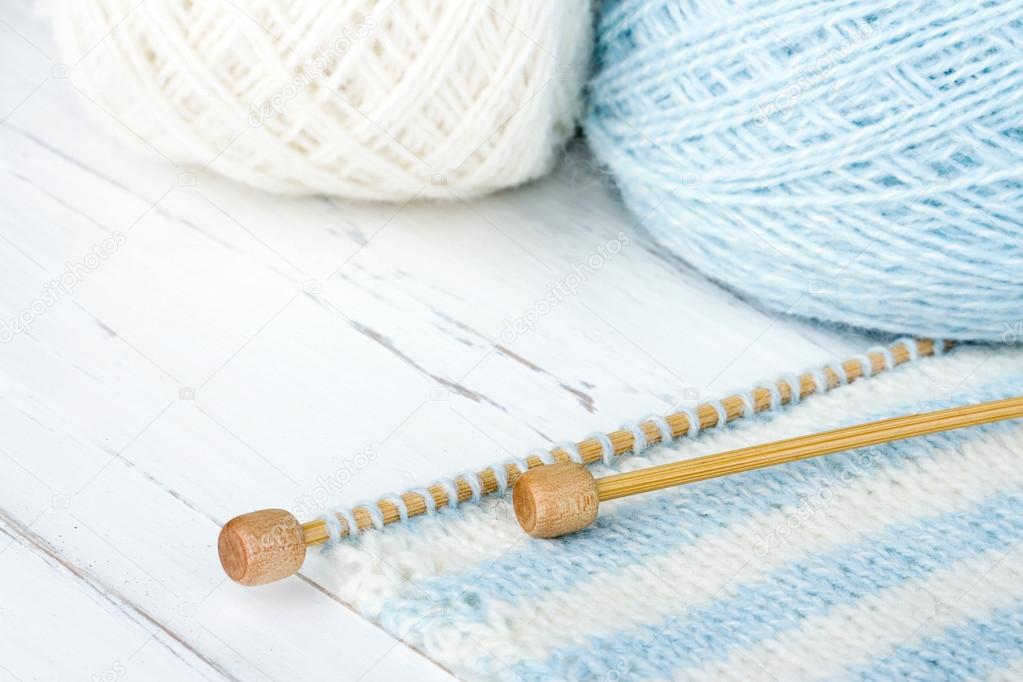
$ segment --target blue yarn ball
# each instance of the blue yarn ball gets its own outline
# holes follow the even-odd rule
[[[771,310],[886,332],[968,340],[1009,341],[1023,340],[1023,2],[817,0],[619,0],[605,3],[598,29],[597,62],[584,129],[597,157],[608,166],[633,215],[666,247],[712,279]]]

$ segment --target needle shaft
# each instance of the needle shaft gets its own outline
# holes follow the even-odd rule
[[[730,451],[609,476],[596,481],[598,498],[602,501],[614,499],[712,478],[739,473],[856,448],[864,447],[934,433],[1008,419],[1023,417],[1023,396],[1001,400],[882,420]]]

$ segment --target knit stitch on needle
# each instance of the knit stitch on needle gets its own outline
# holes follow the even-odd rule
[[[369,618],[458,675],[470,679],[871,679],[977,679],[1012,673],[1023,648],[1023,422],[1011,421],[889,444],[609,502],[593,527],[556,541],[531,539],[516,525],[507,496],[492,496],[365,533],[307,561],[307,570]],[[613,461],[619,469],[646,466],[886,417],[1020,394],[1023,383],[1023,351],[972,347],[914,363],[750,419]]]

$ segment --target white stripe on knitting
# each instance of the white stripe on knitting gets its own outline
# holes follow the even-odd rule
[[[882,461],[848,485],[835,484],[827,508],[807,517],[788,539],[762,557],[755,549],[757,537],[764,537],[783,525],[800,510],[796,507],[778,510],[729,527],[726,531],[659,556],[646,557],[642,563],[585,577],[566,591],[508,602],[490,602],[483,623],[460,623],[449,630],[439,628],[435,636],[457,638],[459,630],[484,647],[514,647],[520,660],[544,660],[556,650],[593,637],[609,636],[677,614],[682,604],[689,607],[703,603],[717,593],[727,579],[730,587],[754,580],[786,562],[800,559],[812,552],[826,552],[848,543],[850,537],[866,537],[902,520],[964,510],[1000,492],[1018,490],[1023,483],[1018,451],[1023,440],[1023,423],[1013,430],[1013,438],[987,438],[966,443],[960,451],[947,451],[903,469],[884,468]],[[544,622],[545,628],[532,627],[534,622]],[[912,489],[921,490],[916,496],[906,494]],[[550,631],[558,632],[558,638],[549,638]]]
[[[496,559],[525,538],[504,498],[490,498],[479,505],[463,505],[460,513],[422,517],[413,525],[395,525],[383,533],[365,533],[358,543],[341,543],[332,553],[325,568],[333,574],[328,579],[338,596],[371,617],[378,615],[384,600],[401,592],[410,581],[459,570]],[[1020,354],[973,347],[962,347],[955,353],[909,366],[833,391],[802,405],[769,422],[751,422],[740,438],[730,431],[708,431],[706,439],[678,441],[679,452],[670,448],[648,451],[656,456],[634,458],[637,466],[680,458],[679,450],[689,457],[812,432],[843,415],[882,411],[905,402],[931,399],[937,394],[986,382],[1019,368]],[[310,569],[321,559],[312,553],[307,561]]]
[[[402,592],[410,582],[431,576],[465,569],[483,562],[489,562],[528,539],[516,521],[507,497],[487,497],[480,505],[461,505],[457,514],[446,513],[447,506],[439,508],[437,514],[419,517],[414,524],[394,524],[383,533],[373,532],[361,534],[358,543],[340,542],[327,557],[324,565],[318,565],[319,556],[312,552],[306,560],[307,570],[324,569],[330,573],[325,582],[342,600],[353,605],[364,614],[378,615],[385,600]]]
[[[844,670],[885,658],[902,646],[909,646],[973,619],[982,620],[998,608],[1008,608],[1023,600],[1023,578],[1018,567],[1023,548],[1018,545],[1008,557],[1004,550],[991,551],[933,572],[923,580],[915,580],[862,597],[853,602],[835,605],[826,615],[806,618],[800,629],[788,631],[756,647],[737,652],[726,661],[687,673],[697,679],[759,679],[765,676],[780,680],[837,679]]]
[[[991,672],[987,679],[987,682],[1019,682],[1023,677],[1023,655],[1022,655],[1010,661],[1005,665]]]

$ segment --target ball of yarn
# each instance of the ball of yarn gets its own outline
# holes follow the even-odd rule
[[[802,1],[622,0],[607,3],[597,31],[597,61],[585,131],[599,159],[607,165],[635,216],[663,245],[709,277],[769,309],[857,327],[946,338],[1004,341],[1023,340],[1023,4],[1016,2],[817,0]]]
[[[219,2],[110,0],[63,0],[53,9],[57,40],[89,107],[119,135],[180,163],[212,168],[221,174],[273,192],[330,194],[362,199],[463,198],[522,183],[544,174],[558,157],[559,145],[574,132],[592,44],[590,0],[331,0]]]

